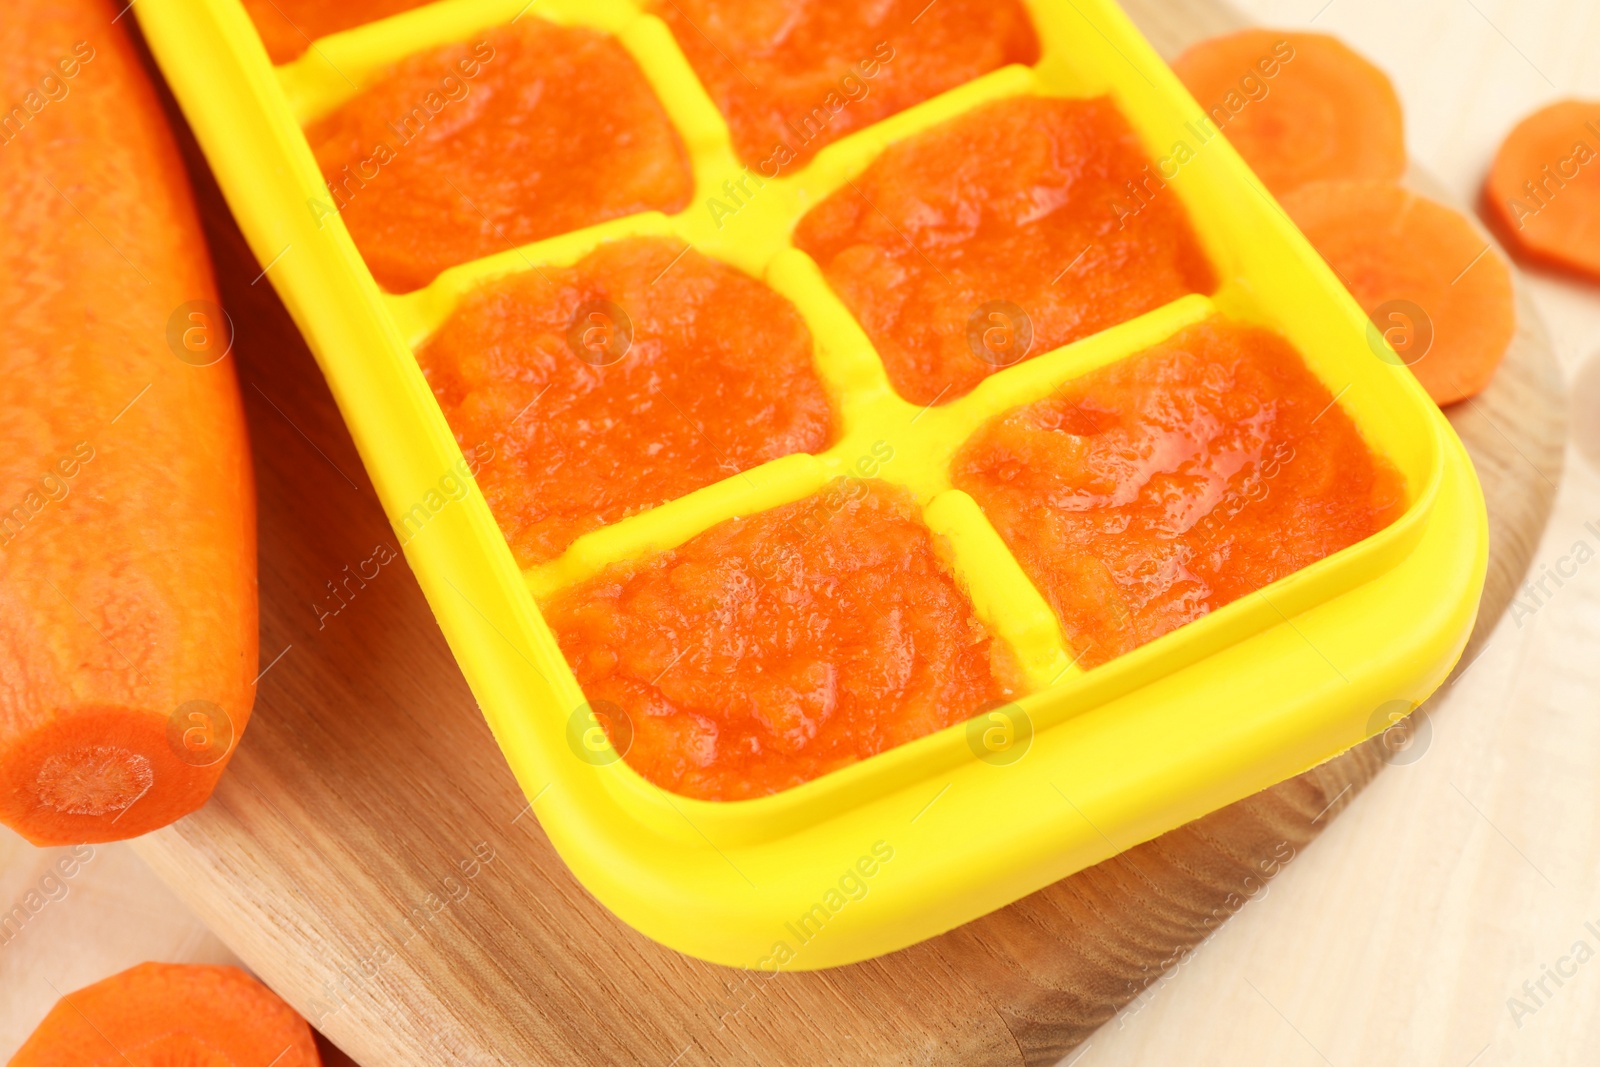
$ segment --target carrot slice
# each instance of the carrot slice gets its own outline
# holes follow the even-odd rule
[[[1399,179],[1407,167],[1401,107],[1391,81],[1382,71],[1332,36],[1254,29],[1205,40],[1191,47],[1173,63],[1173,70],[1268,188],[1278,196],[1308,182],[1339,179]]]
[[[1516,332],[1516,314],[1510,270],[1505,260],[1464,214],[1386,182],[1326,182],[1306,186],[1281,198],[1281,205],[1374,321],[1373,349],[1386,359],[1394,358],[1377,340],[1381,334],[1440,406],[1472,396],[1487,386]]]
[[[1485,188],[1491,218],[1514,249],[1536,259],[1600,279],[1600,103],[1569,100],[1553,104],[1525,118],[1509,135],[1496,156]]]
[[[0,820],[40,845],[133,837],[170,822],[205,802],[250,714],[257,656],[253,485],[240,398],[203,238],[171,133],[111,0],[17,0],[0,20],[0,100],[19,100],[26,116],[6,127],[0,165],[0,318],[7,330],[0,362],[0,706]]]
[[[309,1024],[274,993],[241,969],[229,966],[143,963],[61,998],[12,1059],[9,1067],[59,1067],[70,1064],[86,1067],[267,1067],[319,1067],[321,1062]]]

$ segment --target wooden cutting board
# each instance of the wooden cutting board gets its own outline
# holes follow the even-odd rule
[[[923,1064],[1050,1064],[1066,1054],[1255,895],[1279,867],[1307,844],[1394,755],[1377,741],[942,936],[878,960],[826,972],[760,977],[695,961],[654,944],[613,918],[580,887],[552,850],[498,752],[403,560],[388,564],[334,615],[328,586],[394,540],[318,370],[232,222],[191,141],[186,143],[225,300],[237,327],[236,355],[253,436],[260,497],[263,674],[254,719],[214,799],[203,811],[138,843],[139,852],[232,949],[355,1059],[371,1067],[450,1064]],[[1552,505],[1565,435],[1561,377],[1534,311],[1524,300],[1519,339],[1488,392],[1450,412],[1473,456],[1489,502],[1493,551],[1481,618],[1462,662],[1469,663],[1520,581]],[[1135,0],[1125,5],[1164,55],[1242,21],[1212,0]]]

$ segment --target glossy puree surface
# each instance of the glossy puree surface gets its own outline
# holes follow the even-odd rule
[[[1029,97],[998,100],[890,147],[857,177],[809,212],[796,228],[795,244],[814,258],[878,350],[896,392],[914,404],[946,403],[968,393],[989,374],[1158,307],[1191,292],[1211,292],[1215,279],[1176,193],[1152,183],[1142,199],[1131,188],[1159,181],[1126,119],[1106,98],[1084,100]],[[1027,316],[1028,344],[1015,310]]]
[[[986,631],[943,563],[908,494],[877,480],[844,479],[819,494],[772,510],[724,522],[675,549],[632,565],[617,567],[552,599],[544,612],[586,695],[630,764],[652,782],[680,794],[720,801],[775,793],[963,720],[1015,694],[1009,657]]]
[[[466,455],[489,455],[475,475],[521,566],[553,559],[578,535],[792,452],[819,452],[831,442],[834,416],[813,365],[813,337],[792,304],[748,275],[668,239],[638,238],[603,244],[572,267],[521,272],[473,291],[419,354],[419,361]]]
[[[1022,5],[1015,0],[888,0],[865,4],[820,0],[658,0],[651,9],[664,19],[728,124],[737,154],[770,178],[807,162],[825,145],[987,72],[1012,63],[1031,64],[1039,59],[1038,41]]]
[[[306,132],[330,191],[325,214],[339,213],[380,286],[394,293],[420,288],[451,266],[620,216],[650,210],[676,212],[686,204],[693,185],[684,147],[637,65],[614,38],[580,26],[557,26],[529,15],[473,41],[413,55]]]
[[[1150,350],[1065,384],[1055,395],[995,418],[959,453],[952,470],[954,485],[972,495],[1054,609],[1082,666],[1096,666],[1375,533],[1401,515],[1406,501],[1399,473],[1371,452],[1350,419],[1282,337],[1261,329],[1211,319]]]

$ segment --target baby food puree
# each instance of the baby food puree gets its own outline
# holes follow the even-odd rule
[[[892,385],[903,398],[917,404],[947,403],[969,392],[990,373],[1149,311],[1188,293],[1211,291],[1215,279],[1176,194],[1164,189],[1134,214],[1123,207],[1131,186],[1150,180],[1151,167],[1132,129],[1111,101],[1023,97],[993,102],[890,147],[860,175],[809,212],[796,228],[795,243],[816,260],[834,289],[855,314],[882,358]]]
[[[1002,415],[991,422],[957,455],[953,483],[974,498],[1054,609],[1082,666],[1101,664],[1379,531],[1402,513],[1406,502],[1399,473],[1370,451],[1351,420],[1283,338],[1262,329],[1215,320],[1195,326],[1162,345],[1066,384],[1052,397]]]
[[[774,178],[784,167],[804,165],[824,145],[1008,63],[1034,64],[1040,49],[1033,29],[1018,0],[889,0],[868,4],[820,0],[660,0],[651,7],[667,24],[728,124],[735,148],[744,161]]]
[[[636,564],[620,566],[553,598],[544,611],[586,695],[616,741],[618,718],[627,716],[627,762],[655,784],[684,795],[722,801],[774,793],[958,722],[1013,695],[1015,671],[1007,653],[991,638],[939,558],[908,494],[879,480],[845,479],[820,494],[765,512],[724,522],[674,550]]]
[[[438,334],[419,353],[419,360],[458,439],[468,451],[488,446],[493,457],[475,476],[519,563],[526,567],[555,557],[580,534],[789,453],[822,451],[833,438],[833,414],[813,366],[813,337],[792,304],[753,278],[669,239],[639,238],[603,244],[571,268],[542,267],[493,282],[469,295]]]
[[[414,55],[306,132],[328,186],[329,200],[312,204],[319,215],[340,214],[378,283],[393,293],[418,289],[447,267],[627,214],[654,209],[670,213],[685,206],[693,183],[683,146],[636,64],[614,38],[583,27],[559,27],[529,15],[478,40]]]

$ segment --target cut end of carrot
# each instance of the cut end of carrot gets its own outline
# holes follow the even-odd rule
[[[1510,267],[1489,239],[1463,214],[1387,182],[1326,182],[1306,186],[1280,199],[1283,208],[1336,273],[1373,321],[1372,344],[1377,357],[1406,364],[1440,406],[1471,397],[1487,386],[1516,333],[1516,315]]]
[[[71,1064],[112,1067],[242,1067],[256,1065],[279,1067],[321,1067],[310,1025],[274,993],[238,967],[145,963],[63,997],[9,1063],[11,1067],[54,1067]]]
[[[86,70],[72,82],[72,106],[52,106],[50,127],[5,134],[0,278],[49,278],[50,284],[10,294],[7,343],[0,355],[0,418],[7,429],[0,464],[15,475],[0,555],[0,821],[40,845],[105,842],[144,834],[200,807],[248,719],[257,671],[258,605],[253,481],[247,432],[233,360],[199,368],[182,352],[176,328],[215,314],[217,294],[181,156],[133,41],[127,4],[109,0],[25,0],[3,8],[9,70]],[[73,175],[70,203],[42,178]],[[141,249],[136,271],[117,247]]]
[[[1407,166],[1401,105],[1391,82],[1381,70],[1330,35],[1255,29],[1209,39],[1193,46],[1173,63],[1173,70],[1266,186],[1277,196],[1311,182],[1330,180],[1399,180]]]
[[[1510,247],[1532,260],[1577,272],[1600,281],[1600,101],[1559,101],[1527,117],[1511,132],[1497,153],[1484,189],[1489,218]]]
[[[150,759],[139,753],[116,745],[84,745],[52,753],[43,761],[35,781],[35,791],[41,806],[61,814],[99,816],[122,812],[150,790],[154,780]]]
[[[0,820],[37,845],[95,843],[132,838],[165,825],[202,806],[226,764],[231,743],[210,754],[182,748],[182,731],[174,734],[169,717],[155,711],[92,706],[60,714],[0,751]],[[229,726],[228,743],[236,735]]]

